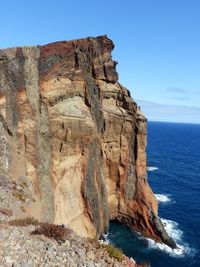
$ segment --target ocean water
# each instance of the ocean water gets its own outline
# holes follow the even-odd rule
[[[173,250],[164,245],[155,244],[152,240],[146,239],[131,231],[125,227],[115,222],[111,222],[108,238],[111,242],[115,244],[123,250],[125,254],[134,258],[139,262],[150,262],[152,267],[200,267],[200,125],[171,123],[148,122],[148,145],[147,149],[148,161],[148,180],[159,202],[159,216],[162,220],[169,235],[171,235],[178,244],[179,249]]]

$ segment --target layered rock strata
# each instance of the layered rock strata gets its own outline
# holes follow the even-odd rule
[[[146,170],[146,120],[131,97],[129,91],[118,82],[118,75],[116,71],[116,62],[112,60],[111,53],[114,47],[113,42],[105,36],[53,43],[42,46],[16,48],[0,50],[0,170],[1,174],[15,180],[24,177],[32,183],[32,195],[35,200],[34,205],[26,208],[26,212],[42,221],[64,224],[71,228],[83,237],[95,238],[108,231],[110,220],[118,220],[146,236],[175,248],[175,243],[168,236],[157,214],[157,202],[148,184]]]

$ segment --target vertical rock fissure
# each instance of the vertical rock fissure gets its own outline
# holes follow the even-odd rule
[[[5,130],[3,123],[0,118],[0,175],[7,175],[9,170],[9,166],[8,161],[9,163],[9,156],[8,141],[6,137]]]
[[[3,129],[10,135],[8,136],[12,136],[13,135],[11,131],[8,126],[6,121],[2,114],[2,112],[0,112],[0,119],[1,127],[3,127]]]
[[[104,122],[102,112],[101,110],[100,95],[99,89],[92,75],[93,71],[92,56],[93,58],[92,51],[94,53],[93,49],[89,49],[91,50],[87,52],[87,56],[85,56],[85,54],[79,50],[76,51],[76,55],[78,59],[78,63],[75,63],[79,65],[83,72],[85,81],[86,89],[86,101],[89,105],[91,109],[91,114],[97,128],[97,130],[100,134],[103,131],[104,127],[103,128]]]
[[[6,174],[6,176],[9,172],[9,148],[7,134],[11,136],[12,136],[12,134],[8,127],[8,126],[1,112],[0,113],[0,175]]]
[[[1,59],[0,68],[0,95],[5,99],[5,103],[1,106],[0,117],[1,125],[4,129],[2,137],[2,146],[6,144],[6,148],[2,154],[4,164],[3,168],[6,173],[12,172],[12,166],[11,162],[20,154],[19,149],[19,143],[17,131],[18,124],[19,120],[18,107],[17,99],[16,98],[18,89],[23,88],[23,76],[22,72],[23,68],[23,60],[19,59],[16,55],[17,49],[8,49],[4,50],[0,50]],[[14,144],[13,146],[11,145],[12,141]],[[18,154],[16,156],[16,150]]]
[[[37,173],[40,191],[41,196],[42,214],[42,220],[44,221],[53,222],[55,216],[54,213],[54,201],[49,168],[50,170],[51,158],[51,148],[49,132],[49,128],[48,113],[47,109],[45,105],[40,98],[39,87],[38,62],[40,55],[40,51],[38,47],[23,47],[23,53],[25,57],[24,71],[24,75],[26,84],[26,91],[28,99],[32,108],[34,112],[36,125],[37,163]]]
[[[135,158],[134,153],[135,147],[136,145],[134,141],[135,141],[135,135],[134,131],[135,129],[134,125],[135,125],[133,120],[132,125],[133,125],[132,129],[132,133],[130,139],[129,152],[127,170],[125,185],[125,195],[126,201],[130,201],[133,200],[135,194],[136,188],[136,178],[137,180],[136,173]]]
[[[16,102],[15,104],[16,96],[16,91],[11,79],[14,75],[12,75],[12,67],[8,67],[11,63],[7,59],[5,62],[1,64],[2,72],[1,72],[4,77],[4,84],[6,85],[5,90],[6,88],[6,119],[8,127],[12,132],[15,137],[16,137],[16,127],[17,121]]]
[[[95,225],[97,238],[102,232],[106,232],[108,230],[109,220],[109,215],[107,199],[107,194],[105,182],[105,179],[101,165],[102,167],[101,145],[99,139],[99,135],[101,135],[103,131],[104,127],[104,122],[103,115],[101,110],[100,95],[99,89],[97,85],[94,80],[93,73],[93,66],[92,61],[94,54],[98,53],[98,46],[95,42],[91,41],[91,47],[87,50],[86,57],[79,49],[76,54],[78,61],[77,65],[79,65],[83,72],[85,81],[86,89],[85,101],[91,109],[91,114],[96,127],[96,132],[89,145],[89,157],[87,167],[86,175],[84,183],[84,193],[86,201],[87,210],[90,217]],[[96,182],[98,186],[94,186]]]
[[[105,189],[104,179],[103,174],[101,168],[101,162],[99,153],[100,149],[99,149],[99,144],[98,140],[94,139],[89,145],[89,155],[84,186],[83,193],[86,200],[87,210],[89,215],[96,227],[97,233],[96,232],[97,238],[102,232],[106,232],[108,230],[109,216],[108,206],[107,199],[107,193]],[[97,184],[98,186],[94,185]]]

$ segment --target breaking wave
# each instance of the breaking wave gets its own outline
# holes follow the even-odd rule
[[[183,242],[182,239],[183,231],[181,231],[178,227],[178,223],[174,222],[175,221],[165,219],[161,219],[165,229],[169,235],[169,236],[173,238],[177,245],[177,247],[176,249],[172,249],[166,245],[157,243],[151,239],[147,238],[149,247],[151,249],[158,249],[163,251],[174,257],[185,257],[183,256],[194,254],[194,250],[190,248],[188,244]]]
[[[151,172],[159,169],[157,168],[159,167],[152,166],[148,166],[147,169],[147,171]]]
[[[159,194],[155,194],[156,199],[160,202],[167,203],[165,202],[170,202],[171,200],[169,196],[170,195]]]
[[[106,234],[102,234],[102,235],[99,240],[100,244],[108,245],[110,242],[109,237],[108,239],[109,233]]]

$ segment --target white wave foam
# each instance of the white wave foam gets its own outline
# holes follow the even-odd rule
[[[159,169],[157,168],[159,167],[149,166],[148,166],[147,169],[147,171],[151,172]]]
[[[108,237],[109,233],[105,234],[103,234],[101,239],[99,239],[99,243],[102,244],[107,245],[111,242],[110,241]]]
[[[162,222],[165,229],[169,235],[171,237],[176,241],[181,241],[181,240],[183,233],[179,228],[178,230],[178,223],[174,222],[175,221],[165,219],[161,219]]]
[[[155,194],[156,199],[160,202],[170,202],[171,200],[169,196],[170,195],[159,194]]]
[[[171,237],[174,239],[177,245],[177,247],[176,249],[172,249],[166,245],[157,243],[151,239],[147,238],[150,249],[158,249],[163,251],[174,257],[183,257],[186,255],[187,255],[191,254],[192,250],[193,249],[190,249],[188,244],[182,242],[181,237],[182,239],[183,232],[179,229],[178,228],[178,223],[174,222],[175,221],[165,219],[161,219],[165,229],[169,235]]]
[[[185,255],[191,253],[189,252],[190,250],[188,246],[184,246],[179,244],[176,245],[179,246],[175,249],[172,249],[166,245],[165,244],[161,244],[157,243],[151,239],[147,239],[148,241],[148,243],[151,249],[155,249],[164,251],[165,252],[174,257],[184,257]]]

